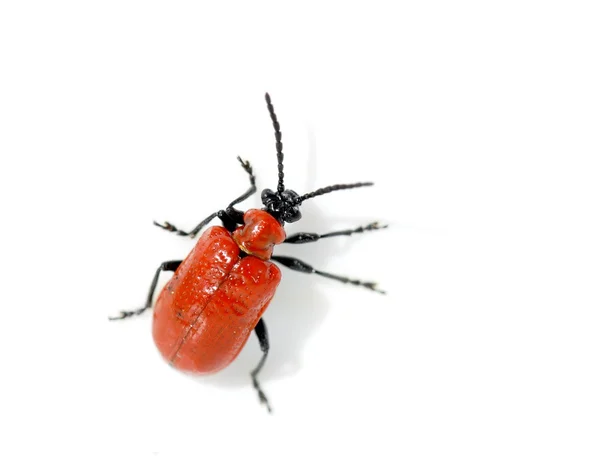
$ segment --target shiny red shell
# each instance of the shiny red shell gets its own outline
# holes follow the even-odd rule
[[[273,297],[281,277],[280,269],[268,260],[271,256],[273,246],[284,241],[285,233],[281,225],[269,214],[261,210],[252,209],[244,213],[244,224],[231,233],[222,227],[214,226],[205,231],[194,248],[176,271],[159,296],[154,309],[153,332],[154,341],[165,360],[180,370],[197,373],[213,373],[229,365],[238,355]]]

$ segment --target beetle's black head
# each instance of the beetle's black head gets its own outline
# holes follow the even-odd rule
[[[295,191],[289,189],[279,193],[273,191],[269,189],[264,189],[261,195],[262,203],[264,204],[266,211],[279,221],[282,222],[292,223],[297,221],[302,217],[299,209],[299,205],[296,201],[299,197]]]
[[[274,127],[275,133],[278,167],[278,183],[276,191],[266,189],[262,191],[261,198],[264,205],[264,209],[282,224],[296,222],[302,217],[299,208],[304,200],[335,191],[373,185],[373,183],[368,182],[348,184],[341,184],[324,187],[313,192],[300,196],[293,190],[285,189],[284,182],[283,161],[283,157],[280,125],[277,118],[268,92],[265,96],[267,107]]]

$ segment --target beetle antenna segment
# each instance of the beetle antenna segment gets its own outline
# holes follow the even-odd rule
[[[278,165],[278,178],[277,193],[281,194],[285,189],[283,179],[284,179],[283,166],[283,160],[284,156],[282,152],[282,143],[281,139],[282,135],[280,129],[280,125],[277,119],[271,100],[270,95],[266,92],[265,97],[267,103],[267,107],[272,121],[275,132],[276,145]]]
[[[322,195],[332,192],[340,190],[350,189],[362,187],[367,186],[371,186],[374,184],[371,182],[358,182],[360,183],[346,184],[338,184],[321,188],[313,192],[308,193],[295,199],[294,198],[294,203],[298,205],[304,201],[311,198]]]

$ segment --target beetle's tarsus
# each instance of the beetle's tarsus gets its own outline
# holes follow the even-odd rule
[[[253,382],[253,386],[255,389],[257,391],[260,403],[265,405],[269,413],[272,413],[272,409],[266,396],[262,390],[256,378],[253,376],[252,378]]]
[[[153,220],[153,224],[167,231],[172,232],[180,236],[190,236],[188,237],[193,238],[196,236],[197,232],[192,231],[190,232],[186,232],[177,228],[169,222],[165,221],[163,225]]]
[[[153,223],[154,225],[163,229],[171,232],[178,231],[177,228],[170,223],[165,221],[163,224],[161,224],[155,221],[153,221]]]
[[[133,316],[142,314],[147,308],[148,310],[147,306],[142,308],[130,311],[122,311],[120,312],[120,316],[112,317],[107,318],[110,320],[120,320],[128,318]]]
[[[386,291],[377,288],[377,283],[371,282],[367,282],[369,283],[363,283],[362,285],[371,290],[377,292],[381,294],[387,294]]]
[[[389,225],[384,225],[382,226],[378,224],[380,223],[376,221],[364,227],[365,230],[372,230],[383,229],[388,228]]]
[[[254,176],[252,167],[249,161],[248,160],[244,160],[239,156],[237,156],[237,158],[240,163],[245,171],[252,177]]]

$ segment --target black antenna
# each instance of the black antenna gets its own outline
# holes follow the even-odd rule
[[[355,188],[367,186],[371,186],[374,184],[371,182],[358,182],[360,183],[346,184],[338,184],[330,186],[325,187],[296,198],[294,200],[294,204],[299,205],[304,201],[308,199],[335,191]]]
[[[268,93],[266,93],[265,96],[269,113],[272,121],[275,132],[278,167],[278,178],[277,193],[281,194],[285,189],[283,181],[284,176],[283,169],[283,162],[282,143],[281,139],[282,135],[280,129],[280,125],[278,121],[272,104],[271,99]]]

